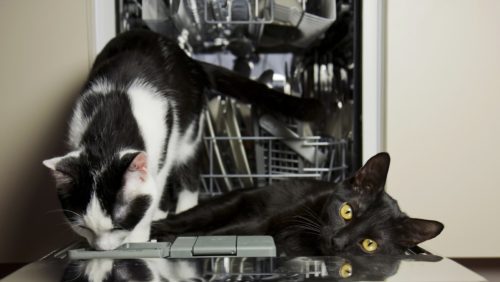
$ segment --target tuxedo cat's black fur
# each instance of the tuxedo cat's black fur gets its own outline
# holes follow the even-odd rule
[[[206,201],[189,210],[161,221],[154,222],[152,226],[152,236],[164,240],[171,240],[173,236],[182,235],[252,235],[263,234],[273,236],[279,250],[289,255],[333,255],[341,253],[360,254],[402,254],[407,249],[436,236],[442,231],[443,225],[436,221],[410,218],[399,209],[397,202],[384,191],[384,186],[388,172],[390,159],[388,154],[380,153],[372,158],[350,178],[338,184],[311,180],[301,180],[281,182],[268,187],[238,190]]]
[[[63,210],[73,229],[88,240],[91,245],[99,249],[113,249],[126,242],[148,241],[151,220],[165,218],[170,211],[180,212],[197,204],[199,181],[199,159],[203,143],[204,113],[207,94],[215,91],[239,97],[247,93],[246,101],[261,103],[266,108],[278,111],[285,109],[296,118],[309,119],[317,115],[319,103],[310,99],[300,99],[279,93],[251,80],[242,78],[228,71],[192,60],[179,47],[175,42],[158,34],[145,30],[124,33],[111,40],[97,57],[75,106],[69,129],[69,153],[42,162],[53,172]]]

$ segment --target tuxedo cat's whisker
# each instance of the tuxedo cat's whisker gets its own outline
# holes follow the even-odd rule
[[[64,212],[68,212],[77,216],[79,217],[77,218],[83,218],[83,216],[82,215],[70,210],[64,209],[55,209],[53,210],[48,211],[43,215],[48,215],[54,213]]]
[[[69,226],[67,221],[62,221],[64,222],[58,222],[54,224],[57,226],[62,226],[67,229],[69,230],[73,230],[71,228],[71,226]]]

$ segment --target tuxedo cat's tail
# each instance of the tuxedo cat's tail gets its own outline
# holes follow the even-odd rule
[[[289,95],[283,93],[269,88],[263,84],[242,76],[232,71],[222,67],[203,62],[199,62],[207,74],[214,90],[224,95],[230,96],[243,102],[253,104],[267,111],[280,113],[290,117],[296,118],[305,121],[317,121],[323,118],[325,114],[325,110],[323,106],[318,100],[309,98],[300,98]]]

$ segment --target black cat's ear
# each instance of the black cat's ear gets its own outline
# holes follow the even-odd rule
[[[52,174],[55,178],[56,184],[63,184],[72,183],[74,176],[72,172],[75,168],[75,165],[78,161],[79,152],[71,152],[64,156],[51,158],[43,161],[43,165],[50,169]]]
[[[390,162],[390,157],[388,153],[379,153],[368,160],[363,167],[360,168],[355,174],[353,178],[354,184],[354,189],[362,189],[362,191],[375,192],[379,192],[383,190],[386,180],[389,168]]]
[[[425,241],[433,238],[440,234],[444,228],[443,224],[437,221],[414,218],[405,218],[398,224],[395,230],[397,237],[397,243],[404,247],[413,247]]]

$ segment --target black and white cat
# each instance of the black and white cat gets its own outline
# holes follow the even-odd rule
[[[197,204],[199,180],[199,157],[204,126],[204,111],[207,92],[214,90],[262,104],[265,108],[292,113],[296,117],[306,119],[313,117],[318,110],[318,103],[310,99],[297,99],[274,91],[262,85],[217,67],[199,63],[191,59],[173,42],[155,33],[147,31],[133,31],[118,36],[107,44],[95,60],[86,83],[76,104],[69,128],[69,142],[70,152],[63,156],[46,160],[42,163],[53,171],[59,196],[65,215],[76,232],[86,238],[91,245],[98,249],[113,249],[126,242],[140,242],[149,240],[151,220],[165,218],[169,211],[181,212]]]
[[[384,187],[389,167],[390,159],[388,153],[380,153],[373,157],[349,179],[337,184],[327,182],[310,180],[297,180],[277,183],[269,187],[237,190],[201,203],[192,209],[152,224],[152,236],[161,240],[169,240],[179,235],[272,235],[279,251],[288,255],[297,256],[337,255],[342,253],[357,254],[402,254],[409,248],[438,235],[444,226],[436,221],[412,218],[401,212],[397,202],[385,192]]]

